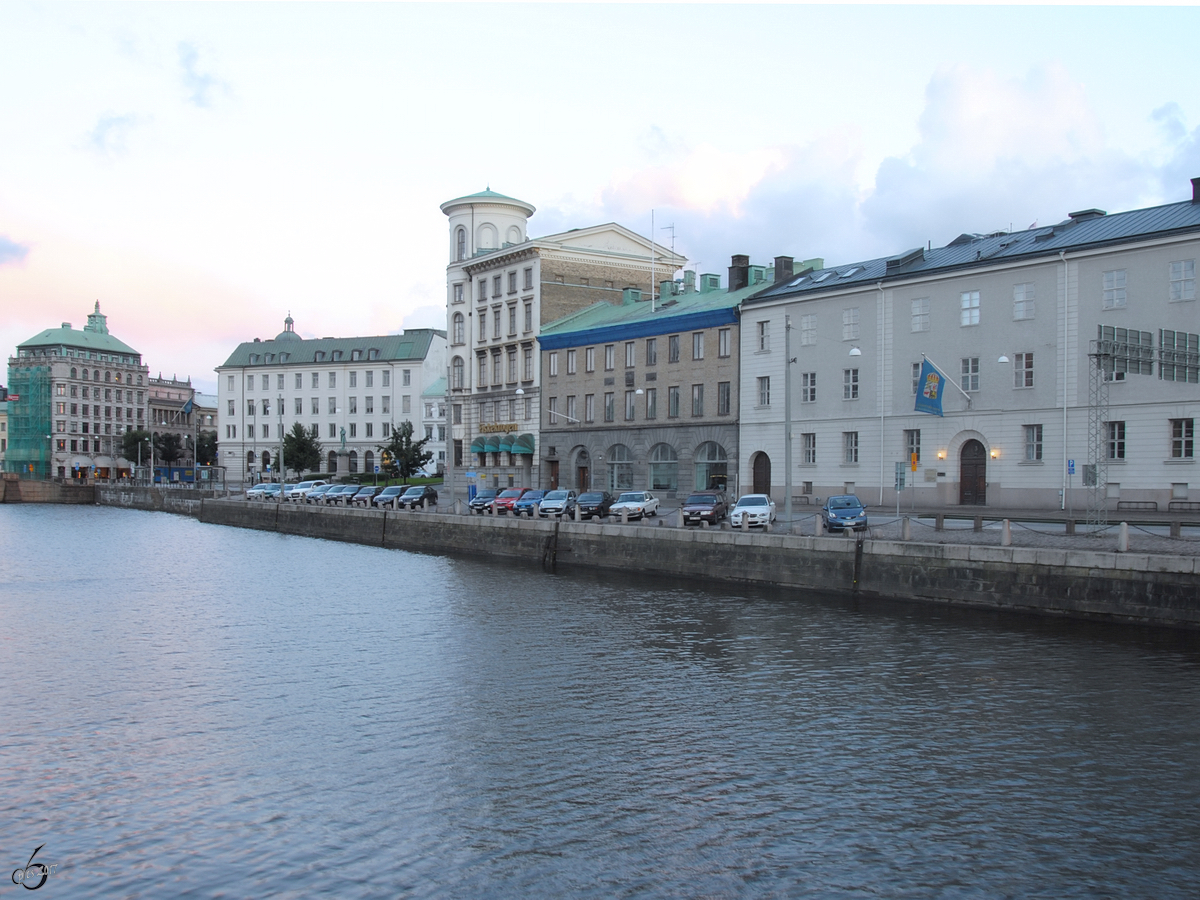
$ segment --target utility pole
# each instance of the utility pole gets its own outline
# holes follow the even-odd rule
[[[785,517],[788,523],[788,533],[792,532],[792,496],[793,492],[792,475],[792,431],[791,408],[791,384],[790,371],[793,361],[791,356],[790,341],[791,324],[789,315],[785,315],[785,363],[784,406],[785,450],[784,454],[785,476]]]

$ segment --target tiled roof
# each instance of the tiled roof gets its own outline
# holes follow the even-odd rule
[[[297,339],[244,342],[237,347],[221,368],[257,365],[310,365],[317,361],[317,353],[324,353],[321,363],[352,361],[353,350],[361,350],[361,362],[390,361],[416,361],[425,359],[434,335],[445,337],[445,332],[437,329],[408,329],[402,334],[343,338]],[[375,359],[369,359],[371,350],[379,351]],[[338,360],[332,359],[339,350],[342,357]],[[258,356],[256,363],[251,361],[252,356]],[[267,355],[275,357],[267,362]]]

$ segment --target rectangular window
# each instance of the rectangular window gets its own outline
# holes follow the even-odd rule
[[[386,395],[381,397],[381,413],[386,415],[390,413],[390,397]],[[461,411],[461,406],[458,407]]]
[[[251,424],[247,426],[247,434],[250,439],[255,438],[255,424]],[[84,423],[84,434],[87,430],[87,423]]]
[[[680,359],[680,335],[670,335],[668,338],[668,349],[669,347],[668,360],[669,363],[678,363]]]
[[[330,371],[328,374],[328,387],[331,389],[335,389],[337,385],[336,382],[336,377],[337,373],[334,371]]]
[[[254,391],[255,380],[255,376],[252,374],[246,376],[246,389],[248,393]]]
[[[693,360],[700,360],[704,359],[704,332],[693,333]]]
[[[453,424],[458,425],[462,425],[462,404],[453,404],[452,409]],[[383,412],[387,413],[386,403],[385,401]]]
[[[1017,353],[1014,357],[1014,388],[1033,388],[1034,382],[1033,353]]]
[[[815,372],[802,373],[802,402],[815,402],[816,398],[816,387],[817,381]]]
[[[497,385],[502,384],[502,358],[500,352],[497,351],[492,354],[492,384]]]
[[[284,390],[284,386],[285,378],[283,373],[278,373],[276,380],[277,386],[277,390],[281,391]]]
[[[1170,420],[1172,437],[1171,452],[1171,457],[1175,459],[1189,459],[1194,458],[1194,418]]]
[[[557,412],[558,408],[558,397],[550,397],[548,401],[549,420],[549,424],[553,425],[557,424],[558,418]]]
[[[595,394],[586,394],[585,397],[584,422],[594,422],[595,418]]]
[[[801,316],[800,323],[800,342],[802,346],[810,346],[816,344],[817,334],[816,314],[807,314]]]
[[[402,400],[401,415],[411,415],[411,395],[402,395]]]
[[[509,336],[515,336],[517,332],[517,307],[514,305],[508,307],[509,317]]]
[[[1195,299],[1195,259],[1175,261],[1169,264],[1170,281],[1169,301],[1174,302],[1191,301]]]
[[[625,365],[627,368],[636,366],[635,342],[625,342]]]
[[[512,271],[508,273],[508,293],[517,293],[517,271]]]
[[[328,430],[328,438],[337,438],[337,427],[335,423],[329,423]]]
[[[857,340],[860,336],[860,312],[859,308],[848,308],[843,310],[843,335],[842,340]]]
[[[453,302],[457,304],[464,302],[464,295],[463,284],[459,283],[453,285]]]
[[[366,396],[365,399],[365,414],[372,415],[374,412],[373,396]]]
[[[382,373],[382,387],[390,387],[390,370],[385,369]]]
[[[492,322],[493,338],[499,338],[502,333],[502,309],[495,309],[493,312]]]
[[[1125,421],[1106,422],[1107,438],[1107,454],[1109,460],[1125,460]]]
[[[523,381],[531,381],[533,378],[533,352],[532,348],[527,347],[523,349]]]
[[[718,334],[718,354],[719,358],[728,358],[731,354],[731,329],[719,329]]]
[[[235,375],[227,375],[227,390],[232,392],[235,388]]]
[[[353,438],[357,437],[357,430],[356,423],[350,422],[348,428],[349,426],[349,432],[348,437]]]
[[[1025,320],[1035,318],[1035,305],[1036,295],[1034,283],[1023,283],[1013,285],[1013,320]]]
[[[816,433],[802,433],[802,464],[809,465],[815,465],[817,461],[816,456]]]
[[[1109,309],[1126,308],[1126,269],[1107,271],[1103,273],[1103,309]]]
[[[524,331],[527,333],[532,331],[533,318],[532,313],[532,303],[524,303]]]
[[[374,372],[371,370],[365,371],[365,386],[369,388],[373,386],[373,376]]]
[[[337,404],[336,397],[328,397],[328,414],[333,415],[337,414]]]
[[[297,416],[302,415],[302,398],[296,397],[294,400],[294,414]]]
[[[523,270],[524,286],[524,290],[531,290],[533,287],[533,270],[530,266]]]
[[[1193,383],[1200,381],[1200,334],[1160,329],[1159,334],[1160,355],[1159,380]]]
[[[718,390],[718,404],[717,415],[729,415],[731,411],[731,382],[719,382],[717,386]],[[768,387],[768,396],[769,394],[769,385]]]
[[[918,393],[920,378],[920,374],[922,367],[922,363],[911,363],[911,392],[914,396]]]
[[[679,416],[680,394],[680,388],[677,386],[672,386],[668,388],[668,418],[676,418]]]
[[[485,277],[478,284],[478,302],[484,302],[487,298],[487,282]]]
[[[704,416],[704,384],[694,384],[692,387],[692,417]]]
[[[353,388],[357,387],[357,371],[349,371],[349,387]]]
[[[646,388],[646,418],[652,420],[657,418],[657,392],[656,388]]]
[[[843,400],[855,400],[859,398],[859,370],[856,368],[843,369],[843,387],[844,389]]]
[[[605,371],[612,371],[615,367],[615,345],[610,344],[604,346],[604,363]]]
[[[311,388],[319,388],[319,372],[312,372],[311,375]]]
[[[911,301],[911,316],[910,331],[914,333],[923,332],[928,332],[930,325],[930,302],[929,298],[919,298]]]
[[[294,386],[296,390],[302,390],[302,373],[298,372],[294,376]]]
[[[625,392],[625,421],[633,421],[635,417],[636,399],[636,392],[631,390]]]
[[[585,372],[590,373],[595,371],[595,347],[589,347],[585,349]]]
[[[757,378],[758,396],[758,406],[765,407],[770,405],[770,376],[761,376]]]
[[[252,417],[256,415],[256,404],[254,400],[248,398],[247,403],[247,415]],[[86,404],[84,410],[84,415],[87,415]]]
[[[856,464],[859,462],[858,431],[843,432],[844,463],[849,464]]]
[[[233,418],[236,414],[235,409],[235,400],[228,400],[227,406],[228,408],[228,415]],[[72,415],[76,414],[75,404],[72,404],[72,408],[71,411]]]
[[[476,316],[478,323],[480,341],[486,340],[487,336],[487,310],[482,308],[477,311]]]
[[[566,415],[569,423],[573,419],[577,420],[578,416],[576,408],[576,395],[569,395],[566,399]]]
[[[960,362],[961,370],[961,376],[960,385],[963,391],[968,392],[978,391],[980,382],[979,377],[979,357],[962,358]]]
[[[1025,460],[1030,461],[1038,461],[1043,459],[1043,427],[1041,424],[1024,426]]]
[[[514,384],[517,382],[517,354],[515,348],[510,348],[507,352],[507,383]]]
[[[558,375],[558,356],[557,351],[552,351],[548,353],[548,374],[550,377],[554,377]]]
[[[348,410],[350,415],[357,415],[357,398],[353,396],[348,398],[349,410]]]
[[[960,326],[977,326],[980,322],[980,291],[970,291],[960,293]]]
[[[770,320],[766,321],[760,321],[756,323],[757,337],[757,350],[761,352],[765,352],[770,350]]]
[[[567,352],[567,374],[572,375],[576,374],[577,351],[573,349],[569,349]]]
[[[481,401],[479,404],[479,420],[481,424],[487,424],[493,421],[492,413],[493,407],[493,401]]]
[[[604,397],[604,421],[611,422],[615,420],[615,392],[605,392]]]
[[[369,422],[365,424],[365,436],[369,438],[373,436],[373,423]]]
[[[646,340],[645,355],[645,365],[652,366],[656,365],[657,359],[657,347],[655,338],[650,338]]]
[[[492,293],[494,297],[499,297],[502,293],[502,275],[494,275],[492,281]]]

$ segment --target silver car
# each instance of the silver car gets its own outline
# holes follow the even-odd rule
[[[574,490],[552,490],[547,493],[540,502],[539,517],[557,517],[571,514],[576,506],[577,494]]]

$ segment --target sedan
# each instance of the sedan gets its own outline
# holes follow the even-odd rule
[[[386,505],[390,504],[400,496],[407,488],[402,485],[393,485],[384,488],[380,493],[373,498],[373,502],[376,507],[382,508]]]
[[[742,528],[743,517],[749,527],[768,525],[776,520],[776,505],[767,494],[747,494],[740,498],[730,514],[730,523],[733,528]]]
[[[329,505],[336,505],[340,503],[348,503],[351,498],[357,493],[359,486],[355,484],[343,484],[335,487],[323,495],[325,503]]]
[[[574,490],[559,490],[548,491],[540,504],[539,517],[550,517],[569,516],[575,507],[577,495]]]
[[[307,504],[318,503],[322,502],[325,494],[332,490],[335,486],[331,484],[322,484],[309,491],[302,499]]]
[[[401,508],[406,508],[414,510],[419,506],[424,509],[430,506],[436,506],[438,497],[436,490],[426,484],[425,486],[410,486],[397,501],[397,505]]]
[[[488,512],[499,491],[495,489],[485,488],[477,491],[475,495],[469,502],[468,506],[472,513],[482,515]]]
[[[728,505],[724,493],[707,491],[693,493],[687,498],[681,508],[684,524],[699,524],[706,521],[714,525],[726,517],[728,510]]]
[[[627,510],[629,519],[641,519],[645,517],[653,517],[657,515],[659,500],[650,493],[643,491],[622,492],[610,509],[610,515],[620,516],[623,511]]]
[[[868,523],[865,507],[856,495],[836,495],[828,498],[821,511],[825,527],[829,532],[842,531],[848,528],[855,530],[866,530]]]
[[[528,515],[531,519],[535,514],[535,510],[545,496],[546,492],[542,490],[530,490],[517,500],[513,507],[513,511],[515,516]]]
[[[369,485],[360,487],[358,491],[350,497],[349,502],[352,505],[361,505],[369,507],[374,496],[382,490],[380,486]]]
[[[299,483],[290,489],[287,493],[286,498],[290,501],[298,502],[304,499],[311,490],[327,483],[321,480],[310,480]]]
[[[282,490],[284,486],[279,483],[268,483],[264,489],[260,496],[261,499],[270,501],[279,499]]]
[[[607,516],[615,498],[608,491],[593,491],[580,494],[577,501],[580,517],[584,519],[599,518]]]
[[[261,499],[269,483],[261,482],[252,486],[246,490],[246,499],[248,500]]]

